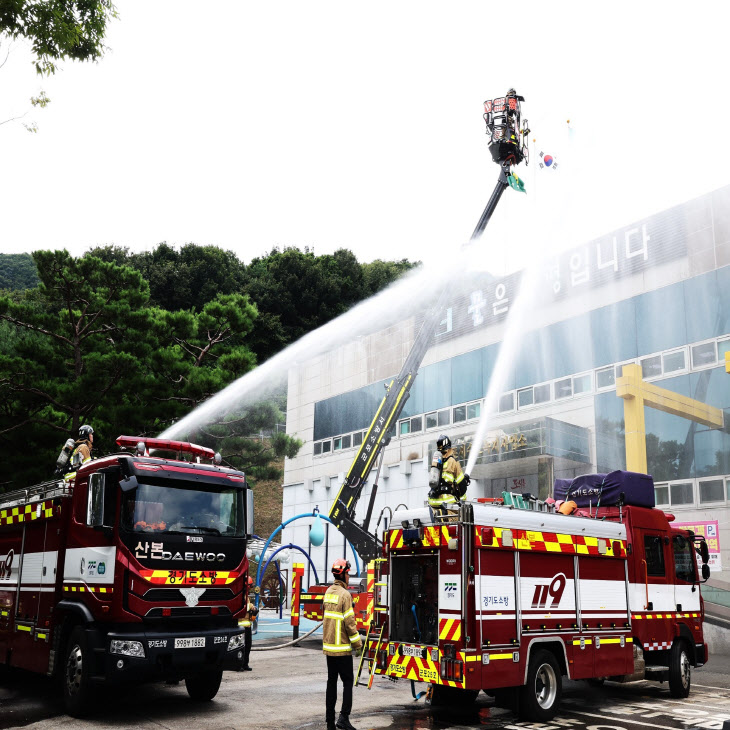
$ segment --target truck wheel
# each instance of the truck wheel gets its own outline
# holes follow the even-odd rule
[[[669,686],[671,696],[677,698],[685,698],[690,694],[691,676],[691,666],[686,644],[683,640],[675,640],[670,650],[669,659]]]
[[[545,650],[536,652],[531,658],[528,670],[526,684],[520,688],[519,697],[519,713],[521,718],[538,722],[545,722],[551,720],[557,712],[560,702],[562,690],[562,675],[557,661],[552,653]]]
[[[195,701],[210,701],[215,697],[219,689],[222,678],[222,670],[210,670],[206,672],[202,672],[187,676],[185,680],[186,689],[191,699]]]
[[[85,633],[82,627],[78,626],[72,630],[66,647],[65,660],[62,677],[64,705],[69,715],[76,717],[82,717],[87,714],[91,706],[90,685],[89,681],[91,656],[88,650]]]

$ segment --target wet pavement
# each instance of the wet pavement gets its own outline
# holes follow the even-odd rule
[[[220,691],[214,702],[197,704],[190,701],[183,685],[156,684],[99,693],[98,707],[87,720],[77,720],[64,715],[57,686],[44,677],[23,673],[0,673],[0,730],[22,727],[74,730],[78,728],[168,728],[172,730],[217,730],[225,728],[266,729],[283,728],[318,730],[324,726],[325,661],[315,642],[305,647],[253,653],[252,658],[253,673],[226,673]],[[498,707],[483,693],[472,706],[435,709],[413,701],[409,682],[377,678],[371,691],[363,687],[355,688],[352,722],[358,730],[446,730],[450,728],[494,728],[500,730],[634,730],[686,728],[704,730],[722,730],[724,720],[730,720],[730,656],[714,656],[706,667],[692,671],[692,692],[686,700],[671,699],[666,684],[642,682],[625,685],[608,683],[596,688],[584,682],[564,681],[562,708],[557,718],[548,724],[521,723],[511,711]]]

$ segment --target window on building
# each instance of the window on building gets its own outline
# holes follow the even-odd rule
[[[333,449],[334,451],[341,450],[342,448],[342,439],[341,437],[337,437],[333,439]]]
[[[534,400],[535,404],[545,403],[550,401],[551,392],[550,383],[534,386]]]
[[[314,445],[314,452],[313,450],[314,455],[320,455],[322,452],[322,443],[320,442],[315,442]]]
[[[730,339],[724,339],[718,341],[717,345],[718,351],[718,360],[723,363],[725,358],[725,353],[730,350]]]
[[[712,480],[699,481],[699,500],[701,504],[716,502],[723,502],[725,498],[725,487],[723,479],[712,479]]]
[[[661,376],[662,372],[662,359],[660,354],[655,356],[648,357],[640,360],[640,364],[642,371],[642,377],[646,379],[649,378]]]
[[[572,378],[567,378],[556,381],[554,385],[555,391],[555,399],[557,400],[567,398],[573,396],[573,389]]]
[[[691,348],[692,368],[698,368],[713,365],[717,362],[717,347],[715,341],[696,345]]]
[[[426,415],[426,429],[437,428],[438,424],[437,412],[432,412],[427,414]]]
[[[696,566],[695,552],[691,542],[683,536],[679,535],[674,535],[672,542],[676,578],[684,582],[693,583],[695,580],[695,564]]]
[[[502,395],[499,401],[499,411],[500,413],[514,410],[514,392],[510,392]]]
[[[609,388],[615,386],[615,372],[613,366],[603,368],[596,371],[596,387],[599,389]]]
[[[683,349],[665,353],[662,355],[663,367],[663,373],[666,374],[675,373],[686,369],[686,351]]]
[[[584,373],[586,374],[577,375],[572,378],[573,386],[573,393],[576,395],[592,392],[592,380],[591,373]]]
[[[420,416],[402,420],[399,425],[400,427],[399,432],[401,436],[407,435],[411,433],[415,433],[422,430],[422,417]]]
[[[358,446],[362,444],[363,438],[363,432],[357,432],[352,435],[352,445],[354,446]]]
[[[670,485],[671,506],[686,505],[690,505],[694,503],[693,486],[691,482],[687,482],[685,483],[675,483]]]
[[[657,506],[667,506],[670,504],[669,499],[669,486],[666,484],[655,484],[655,501]]]
[[[481,402],[476,402],[467,405],[467,419],[470,420],[479,418],[481,414]]]
[[[437,412],[437,421],[439,427],[450,425],[451,421],[451,409],[443,409]]]
[[[463,406],[458,406],[454,407],[453,412],[453,422],[456,423],[462,422],[466,420],[466,405],[461,405]]]
[[[351,446],[352,436],[350,435],[346,435],[341,438],[341,442],[342,449],[349,449]]]
[[[332,449],[332,444],[331,440],[327,440],[322,442],[322,453],[327,453],[331,451]]]
[[[532,405],[534,402],[534,397],[533,388],[532,387],[524,389],[517,391],[518,399],[518,408],[523,408]]]
[[[644,535],[644,542],[646,566],[646,571],[648,576],[665,576],[665,570],[662,537],[658,535]]]

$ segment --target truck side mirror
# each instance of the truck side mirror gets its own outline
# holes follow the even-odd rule
[[[248,538],[254,534],[254,499],[253,490],[249,488],[245,489],[246,507],[246,534]]]
[[[703,580],[706,581],[709,579],[710,575],[710,568],[708,564],[707,563],[703,563],[702,568],[701,568]]]
[[[94,527],[102,527],[104,519],[104,507],[105,475],[102,473],[95,473],[89,476],[87,503],[87,525]]]
[[[709,561],[709,549],[706,541],[702,540],[700,543],[700,553],[702,560],[703,564],[707,564]]]

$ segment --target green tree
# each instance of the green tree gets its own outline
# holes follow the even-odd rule
[[[19,290],[33,288],[39,285],[39,280],[36,266],[30,254],[0,254],[0,290]]]
[[[116,8],[110,0],[0,0],[0,36],[12,39],[22,38],[30,43],[37,72],[42,75],[54,74],[57,69],[57,62],[69,59],[84,61],[95,61],[102,57],[105,51],[104,38],[109,21],[117,17]]]
[[[95,427],[95,453],[116,452],[114,440],[119,434],[154,435],[255,366],[255,357],[244,341],[256,318],[256,310],[243,294],[218,295],[198,312],[193,310],[172,312],[149,306],[149,287],[137,270],[91,256],[75,259],[65,251],[46,251],[33,253],[40,280],[39,289],[15,292],[0,298],[0,438],[8,478],[1,486],[22,486],[49,478],[61,443],[87,421]],[[266,461],[280,454],[290,454],[299,446],[283,433],[272,438],[272,448],[244,444],[252,429],[273,428],[271,419],[282,418],[279,412],[261,407],[258,420],[235,427],[235,440],[226,441],[225,425],[215,433],[218,441],[236,450],[231,457],[250,467],[253,473],[268,474]]]

